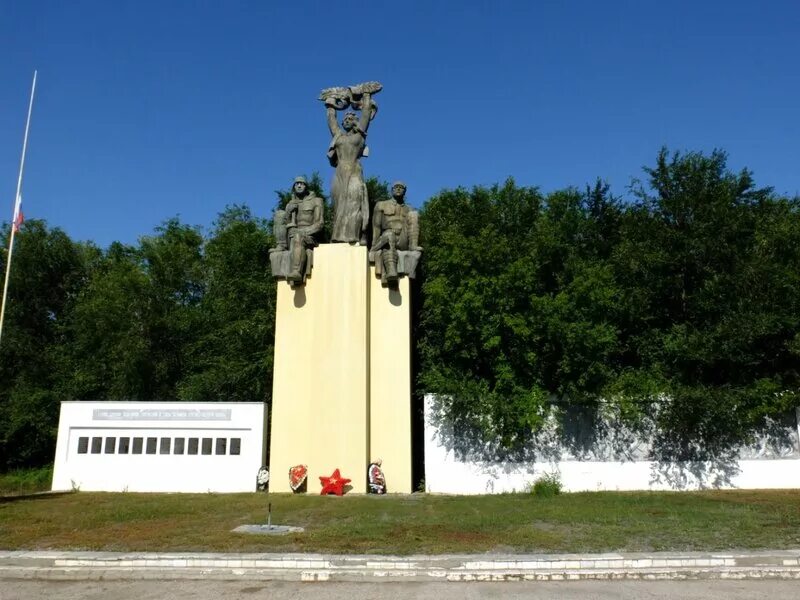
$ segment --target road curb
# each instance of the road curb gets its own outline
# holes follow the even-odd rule
[[[381,581],[565,581],[590,580],[800,579],[800,550],[724,553],[692,553],[528,555],[447,555],[402,557],[369,555],[188,553],[118,553],[102,552],[8,551],[0,552],[0,578],[13,579],[84,580],[184,580],[188,579],[376,582]]]

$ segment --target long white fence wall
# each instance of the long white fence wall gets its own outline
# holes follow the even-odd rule
[[[243,492],[255,490],[257,473],[265,458],[265,405],[260,403],[124,402],[62,402],[61,407],[52,489],[59,490],[154,492]]]
[[[641,454],[629,460],[578,460],[566,448],[550,453],[551,458],[526,462],[467,459],[457,448],[458,438],[451,425],[441,418],[435,396],[428,394],[425,398],[425,487],[427,492],[455,494],[488,494],[526,491],[536,479],[544,474],[558,473],[566,491],[633,490],[684,490],[704,488],[728,488],[761,489],[800,488],[800,409],[778,444],[777,449],[749,448],[738,460],[716,463],[660,463],[642,458]]]

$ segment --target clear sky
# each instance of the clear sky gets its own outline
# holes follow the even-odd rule
[[[329,141],[319,89],[377,79],[385,88],[376,98],[380,108],[369,134],[370,157],[364,160],[365,174],[407,181],[410,204],[419,205],[442,188],[495,183],[512,175],[519,184],[539,186],[545,192],[605,177],[620,196],[643,165],[652,165],[659,147],[695,150],[726,149],[732,169],[751,168],[758,183],[793,196],[800,190],[800,4],[797,0],[746,1],[571,1],[375,0],[358,2],[121,0],[79,1],[0,0],[0,212],[0,220],[10,220],[31,77],[40,70],[23,192],[25,217],[43,218],[81,240],[134,242],[170,216],[207,228],[227,203],[248,203],[258,215],[269,216],[275,204],[275,189],[288,187],[296,174],[319,171],[329,185],[332,170],[324,157]]]

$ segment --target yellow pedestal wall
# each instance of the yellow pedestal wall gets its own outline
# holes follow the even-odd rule
[[[383,287],[379,278],[374,276],[374,267],[370,267],[370,459],[382,459],[388,492],[408,493],[412,492],[411,405],[411,372],[410,321],[411,313],[410,282],[407,277],[400,278],[396,289]]]
[[[315,248],[313,270],[305,285],[293,289],[284,281],[279,281],[277,293],[273,398],[270,431],[270,492],[289,492],[288,468],[298,464],[308,464],[307,493],[320,493],[319,476],[329,476],[337,467],[343,476],[351,479],[352,493],[366,492],[366,470],[369,460],[369,391],[368,268],[366,247],[343,244],[327,244]]]

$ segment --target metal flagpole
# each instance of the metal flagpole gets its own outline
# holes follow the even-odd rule
[[[21,156],[15,200],[15,207],[13,221],[11,225],[8,254],[2,300],[2,305],[0,308],[0,339],[2,338],[2,334],[6,305],[7,293],[8,289],[11,263],[15,235],[18,225],[17,221],[21,208],[21,191],[25,158],[35,90],[37,74],[36,69],[34,72],[28,111]]]

